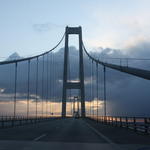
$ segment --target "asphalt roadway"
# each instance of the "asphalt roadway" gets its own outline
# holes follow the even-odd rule
[[[150,150],[150,137],[148,136],[139,135],[130,131],[123,129],[119,129],[121,134],[117,133],[120,132],[115,128],[109,128],[109,126],[107,131],[107,126],[103,125],[97,125],[93,122],[88,120],[69,118],[65,119],[59,119],[36,124],[20,126],[21,127],[10,128],[4,129],[0,129],[0,150],[128,150]],[[134,136],[137,140],[133,140],[133,143],[131,142]],[[139,144],[138,140],[143,141]],[[118,135],[120,136],[118,139]],[[128,141],[129,138],[129,143]]]

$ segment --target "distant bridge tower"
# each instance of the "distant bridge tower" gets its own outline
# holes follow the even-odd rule
[[[83,57],[82,40],[82,28],[80,27],[66,27],[65,38],[65,43],[64,60],[64,66],[63,83],[63,87],[62,104],[62,117],[66,117],[66,103],[67,93],[67,89],[78,89],[80,90],[81,104],[81,117],[85,117],[85,97],[84,84],[84,80]],[[68,53],[69,49],[68,46],[68,42],[69,34],[78,34],[79,38],[79,82],[76,83],[70,82],[67,81],[68,77],[68,73],[67,75],[68,69]]]

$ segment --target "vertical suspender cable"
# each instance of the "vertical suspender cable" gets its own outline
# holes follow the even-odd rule
[[[50,70],[49,77],[50,81],[49,79],[50,83],[49,81],[50,87],[49,91],[50,95],[50,115],[51,113],[51,107],[52,101],[51,103],[52,97],[52,84],[51,86],[52,82],[52,68],[51,70],[52,66],[52,51],[50,54]]]
[[[52,72],[51,76],[52,74],[51,79],[51,91],[52,95],[51,93],[52,98],[51,109],[51,114],[53,115],[54,114],[53,110],[53,106],[54,102],[53,103],[54,99],[54,95],[53,90],[54,92],[54,86],[53,88],[54,84],[53,86],[54,80],[54,67],[53,56],[53,52],[52,55],[52,63],[51,64],[52,68],[51,72]]]
[[[53,96],[54,102],[53,111],[55,116],[56,113],[56,107],[55,109],[56,105],[55,92],[56,88],[55,81],[56,77],[55,70],[55,52],[53,55],[53,74],[54,72],[53,81],[53,94],[54,98]],[[55,111],[55,112],[54,113],[54,111]]]
[[[51,53],[49,53],[49,68],[48,66],[49,70],[49,80],[48,82],[49,86],[49,91],[48,89],[49,93],[49,112],[51,115]]]
[[[42,66],[43,64],[42,69],[42,118],[43,116],[43,107],[44,95],[44,54],[43,56],[43,61]]]
[[[92,101],[92,98],[93,100],[92,95],[92,60],[90,64],[91,70],[91,78],[90,91],[90,118],[92,115],[92,103],[91,105]]]
[[[36,71],[36,119],[38,114],[37,113],[39,112],[37,112],[38,98],[38,56],[37,58]]]
[[[46,117],[47,115],[48,109],[47,111],[48,107],[47,108],[48,101],[48,53],[47,55],[47,83],[46,81],[47,85],[47,92],[46,96],[47,94],[46,99]]]
[[[29,116],[29,107],[30,93],[30,58],[28,61],[28,77],[27,90],[27,119]]]
[[[99,99],[98,98],[98,83],[99,85],[98,81],[99,83],[98,74],[98,63],[96,63],[96,90],[97,104],[97,122],[98,120],[98,108],[99,110],[98,103]]]
[[[105,65],[103,69],[105,70],[103,70],[104,74],[104,115],[106,118],[106,68]]]
[[[16,102],[17,92],[16,94],[17,90],[17,79],[18,65],[16,61],[15,66],[15,83],[14,96],[14,120],[16,116]]]
[[[93,59],[92,62],[92,115],[94,119],[94,74],[93,63]]]
[[[69,82],[71,82],[71,78],[70,69],[71,69],[70,64],[70,57],[68,57],[68,74]],[[69,89],[69,103],[72,104],[71,101],[71,89]],[[72,107],[69,108],[71,108],[71,112],[69,113],[73,114],[72,111]],[[69,51],[68,54],[69,56]]]

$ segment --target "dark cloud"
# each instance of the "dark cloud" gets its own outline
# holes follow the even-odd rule
[[[150,102],[149,100],[150,96],[149,92],[150,86],[149,81],[124,73],[107,68],[106,73],[107,84],[106,82],[107,90],[107,110],[108,115],[119,115],[142,116],[149,116],[150,112],[149,108]],[[64,51],[63,47],[61,49],[53,54],[53,56],[49,56],[48,62],[49,62],[49,75],[52,80],[48,84],[49,89],[48,94],[48,98],[52,97],[51,101],[55,100],[56,101],[61,101],[62,89],[63,63]],[[145,42],[138,45],[129,49],[124,53],[120,50],[110,49],[109,48],[103,49],[101,47],[100,53],[99,51],[93,52],[90,54],[100,59],[111,63],[120,64],[120,60],[117,59],[112,61],[112,57],[118,58],[139,57],[147,58],[150,56],[149,47],[150,49],[150,44]],[[14,91],[14,65],[4,65],[0,67],[0,89],[5,89],[2,94],[9,94],[11,95]],[[17,90],[17,94],[18,92],[21,100],[21,93],[22,95],[22,99],[26,98],[27,88],[27,62],[23,62],[18,65],[18,73]],[[75,47],[70,47],[70,75],[70,80],[76,80],[78,73],[78,52]],[[84,55],[85,86],[86,92],[86,100],[91,100],[91,86],[90,82],[91,76],[90,69],[91,71],[91,62],[88,57]],[[30,94],[35,96],[36,86],[35,88],[36,78],[36,62],[34,59],[31,63],[30,86]],[[39,101],[42,97],[42,58],[40,58],[39,61],[38,91]],[[103,100],[103,67],[99,65],[99,99]],[[129,60],[128,65],[134,67],[144,67],[146,70],[150,65],[149,61],[137,61]],[[45,100],[47,97],[47,74],[45,70],[44,75],[44,88],[43,95]],[[127,65],[126,59],[122,59],[121,65]],[[76,91],[72,91],[72,96],[78,93]],[[47,62],[46,57],[44,62],[46,67]],[[96,82],[93,83],[94,90],[96,86]],[[54,61],[52,66],[51,59],[55,60]],[[94,63],[94,73],[95,71],[95,65]],[[33,100],[36,97],[32,96]],[[96,89],[94,92],[96,96]]]

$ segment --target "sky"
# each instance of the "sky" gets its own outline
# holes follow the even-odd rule
[[[130,51],[128,56],[132,55],[132,57],[149,57],[150,55],[149,48],[150,50],[150,10],[149,8],[150,4],[150,0],[12,0],[0,0],[0,58],[6,58],[13,53],[17,52],[23,57],[39,54],[50,49],[58,43],[65,31],[65,26],[82,26],[83,36],[83,40],[87,49],[93,51],[100,48],[98,47],[103,47],[104,53],[111,52],[107,48],[116,49],[122,52],[126,51]],[[116,104],[113,101],[114,107],[113,108],[115,111],[118,106],[114,105],[119,103],[119,108],[123,108],[126,110],[125,106],[129,107],[130,103],[126,103],[132,100],[133,106],[137,103],[136,108],[137,112],[140,108],[144,112],[145,110],[149,110],[148,106],[149,91],[144,89],[149,89],[149,83],[144,84],[143,80],[141,80],[129,78],[127,82],[123,77],[118,81],[118,75],[111,73],[110,75],[117,78],[114,82],[109,81],[110,93],[114,90],[115,95],[109,97],[111,99],[116,100]],[[77,48],[77,37],[71,37],[70,45],[75,45]],[[111,54],[112,57],[119,57],[124,55],[118,51],[114,51]],[[125,96],[120,95],[124,92],[124,85],[127,85]],[[135,97],[133,101],[131,91],[135,91]],[[64,40],[63,42],[59,48],[64,47]],[[121,89],[117,91],[117,93],[115,89]]]
[[[0,57],[7,57],[14,52],[18,52],[22,56],[28,56],[38,54],[44,51],[48,50],[55,45],[59,41],[63,34],[66,26],[82,26],[83,34],[83,40],[86,46],[89,50],[93,50],[98,47],[106,48],[107,47],[124,50],[137,44],[144,41],[149,41],[150,37],[150,10],[149,8],[150,4],[149,0],[83,0],[17,0],[0,0]],[[70,41],[71,45],[75,44],[77,47],[77,38]],[[63,46],[64,42],[61,46]]]

